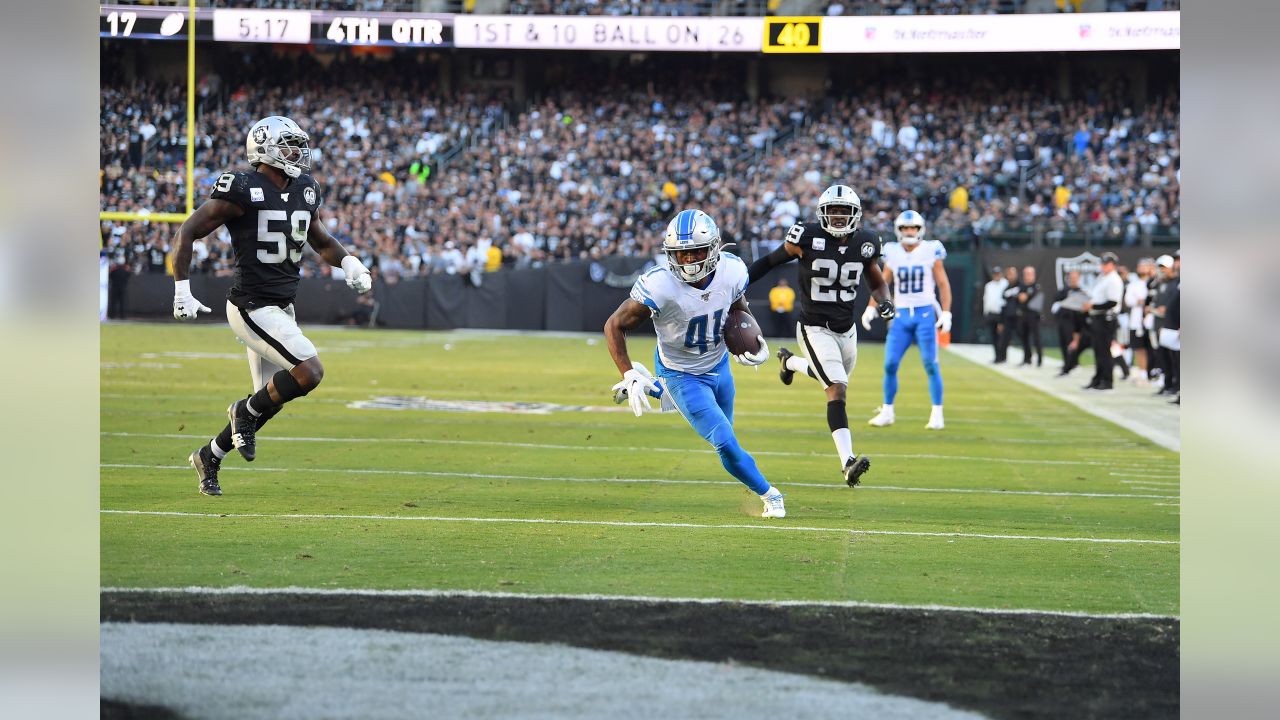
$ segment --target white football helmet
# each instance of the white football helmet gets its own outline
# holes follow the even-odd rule
[[[894,222],[894,232],[899,242],[905,245],[914,245],[923,240],[925,233],[925,220],[921,214],[913,210],[907,210],[898,215]],[[906,227],[918,227],[918,232],[913,236],[904,235],[901,230]]]
[[[296,178],[311,168],[311,159],[308,134],[289,118],[281,116],[269,116],[258,121],[251,128],[248,134],[246,144],[248,162],[252,165],[265,164],[278,168],[291,178]]]
[[[668,258],[670,270],[687,283],[697,282],[712,273],[718,264],[721,246],[721,239],[718,227],[709,215],[699,210],[689,209],[680,212],[668,225],[664,239],[663,248]],[[701,248],[708,248],[705,259],[695,263],[679,264],[676,255],[677,251],[697,250]]]
[[[844,185],[833,185],[825,190],[821,195],[818,202],[818,215],[821,228],[834,237],[842,237],[857,230],[862,216],[861,200],[851,187]],[[849,207],[848,213],[833,214],[831,210],[836,207]]]

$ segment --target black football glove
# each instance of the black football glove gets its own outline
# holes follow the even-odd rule
[[[876,309],[880,317],[885,320],[890,320],[896,317],[895,307],[893,301],[888,299],[885,299],[877,304]]]

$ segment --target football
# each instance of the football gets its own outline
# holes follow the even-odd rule
[[[735,355],[746,353],[754,353],[759,351],[760,347],[759,339],[763,334],[755,318],[748,312],[738,309],[731,309],[724,330],[724,340],[730,352]]]

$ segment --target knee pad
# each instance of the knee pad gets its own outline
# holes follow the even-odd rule
[[[273,375],[272,382],[277,393],[281,398],[282,403],[287,402],[298,397],[305,396],[309,391],[303,389],[289,371],[284,370],[280,370]]]
[[[721,423],[712,430],[708,439],[717,452],[721,452],[736,446],[736,440],[733,433],[731,425],[727,423]]]

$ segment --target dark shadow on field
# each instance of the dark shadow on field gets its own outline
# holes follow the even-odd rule
[[[100,702],[100,720],[183,720],[182,716],[171,710],[160,706],[139,704],[102,698]]]
[[[326,626],[460,635],[489,640],[555,643],[666,658],[726,662],[868,684],[886,693],[942,702],[1001,718],[1048,717],[1177,717],[1179,705],[1179,621],[1175,619],[1106,619],[1040,615],[810,606],[784,606],[600,600],[297,594],[213,594],[130,592],[102,593],[101,621]]]

